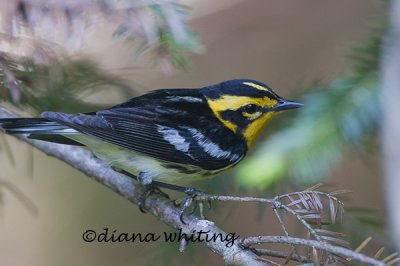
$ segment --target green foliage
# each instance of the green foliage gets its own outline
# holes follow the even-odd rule
[[[115,33],[116,36],[122,37],[126,37],[131,40],[140,42],[137,50],[137,54],[148,52],[153,55],[155,61],[165,72],[169,72],[170,65],[177,68],[188,68],[189,62],[186,57],[186,52],[191,52],[200,53],[203,49],[196,33],[184,22],[188,17],[190,13],[190,8],[173,1],[169,3],[157,3],[149,4],[148,7],[154,19],[146,21],[150,23],[144,31],[147,38],[140,38],[131,25],[124,23],[119,26]]]
[[[114,89],[128,96],[132,93],[129,87],[125,85],[116,78],[105,74],[88,61],[81,61],[55,62],[50,65],[38,65],[27,59],[18,62],[7,57],[0,57],[1,62],[0,69],[0,100],[7,102],[25,111],[29,110],[36,114],[46,110],[69,111],[82,112],[93,111],[101,106],[84,101],[84,96],[93,94],[105,89]]]
[[[202,48],[197,36],[187,24],[190,12],[188,7],[179,4],[177,0],[163,1],[143,0],[139,1],[125,0],[97,0],[64,1],[58,0],[50,1],[40,1],[21,0],[17,1],[9,1],[8,8],[1,10],[0,15],[5,18],[0,21],[0,28],[5,30],[0,37],[4,44],[0,51],[16,57],[23,54],[31,59],[35,57],[34,51],[42,49],[43,44],[51,46],[56,49],[61,47],[70,52],[74,52],[81,46],[89,27],[93,30],[103,31],[105,25],[113,32],[115,37],[124,37],[128,40],[134,40],[138,45],[138,52],[147,51],[154,56],[155,61],[165,72],[170,71],[171,66],[178,67],[185,67],[188,63],[185,57],[185,52],[200,52]],[[22,52],[9,47],[25,47]]]
[[[345,76],[337,79],[327,86],[316,88],[298,100],[306,105],[298,111],[288,128],[276,132],[265,141],[254,155],[239,166],[237,177],[238,182],[246,187],[255,187],[261,189],[268,187],[283,176],[287,176],[299,183],[312,183],[321,182],[340,161],[345,151],[355,148],[363,148],[364,140],[376,130],[380,112],[378,80],[378,63],[384,27],[380,27],[364,45],[353,50],[350,57],[354,62],[352,72]]]
[[[67,2],[63,1],[34,1],[21,0],[10,3],[10,7],[0,12],[6,19],[0,22],[0,28],[7,29],[1,37],[5,51],[0,49],[0,100],[34,112],[40,112],[44,110],[73,111],[83,111],[92,110],[97,107],[80,99],[83,94],[92,94],[102,89],[116,88],[126,94],[130,89],[116,78],[104,73],[91,63],[80,59],[76,61],[58,60],[67,51],[71,52],[81,45],[83,38],[87,33],[86,29],[88,25],[96,30],[97,25],[102,25],[101,20],[112,29],[115,37],[124,37],[128,40],[134,40],[137,45],[137,53],[147,52],[153,55],[156,63],[166,72],[170,72],[172,66],[182,68],[188,66],[185,52],[200,52],[202,48],[195,34],[186,23],[191,10],[174,0],[170,1],[138,1],[124,0],[120,1],[108,0],[95,1],[87,0]],[[83,18],[82,9],[91,15]],[[7,47],[24,47],[21,51]],[[60,46],[55,44],[58,42],[64,43]],[[58,51],[62,47],[66,51]],[[61,37],[59,41],[55,36]]]

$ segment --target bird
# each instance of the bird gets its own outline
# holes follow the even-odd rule
[[[71,114],[49,111],[43,112],[40,118],[10,118],[0,119],[0,128],[8,134],[21,134],[33,139],[67,145],[84,146],[113,168],[121,170],[135,177],[145,186],[154,183],[161,184],[182,185],[193,181],[206,179],[217,175],[231,168],[244,159],[263,129],[278,112],[303,107],[301,103],[287,100],[279,96],[266,84],[250,79],[235,79],[200,88],[166,89],[155,90],[108,108],[88,113]]]

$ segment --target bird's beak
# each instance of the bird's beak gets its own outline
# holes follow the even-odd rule
[[[291,101],[282,99],[276,106],[272,108],[273,110],[273,111],[277,112],[290,109],[294,109],[299,108],[304,106],[304,104]]]

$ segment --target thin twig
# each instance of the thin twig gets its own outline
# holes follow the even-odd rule
[[[225,201],[248,202],[255,202],[272,204],[273,208],[280,209],[284,209],[292,215],[303,224],[315,239],[322,241],[321,237],[318,234],[297,212],[284,204],[279,200],[293,196],[298,196],[300,192],[294,192],[278,196],[272,199],[263,198],[255,197],[239,197],[229,196],[211,195],[203,193],[195,198],[196,200],[201,201],[213,200],[214,201]],[[327,193],[322,192],[318,191],[304,191],[310,193],[314,193],[328,197],[330,199],[334,200],[340,204],[343,204],[337,198],[332,196]]]
[[[260,236],[256,237],[249,237],[241,239],[241,244],[245,247],[249,247],[255,244],[270,243],[274,243],[291,244],[312,247],[329,252],[335,254],[351,258],[362,263],[370,264],[376,266],[383,266],[387,265],[383,262],[367,256],[363,254],[355,252],[349,249],[329,244],[328,243],[314,240],[309,240],[298,238],[282,236]]]
[[[275,202],[274,201],[273,199],[262,198],[256,197],[245,197],[229,196],[213,195],[204,193],[195,197],[196,200],[201,201],[209,201],[207,200],[216,201],[224,201],[243,202],[252,202],[267,203],[271,204]]]
[[[289,234],[287,230],[283,220],[281,216],[276,208],[273,208],[273,211],[278,220],[278,221],[286,236],[289,236]],[[295,246],[293,244],[292,246],[293,250],[292,251],[286,258],[285,264],[290,260],[291,260],[292,257],[295,253],[297,256],[298,252]]]
[[[304,220],[299,214],[290,208],[285,205],[282,205],[282,208],[286,210],[286,211],[294,216],[299,222],[303,224],[314,238],[319,241],[322,241],[321,237],[318,234],[311,226],[311,225]]]
[[[285,259],[289,257],[290,257],[290,260],[304,263],[311,262],[304,256],[303,256],[295,254],[291,254],[287,252],[279,251],[264,249],[252,249],[257,255],[270,256],[272,257]]]

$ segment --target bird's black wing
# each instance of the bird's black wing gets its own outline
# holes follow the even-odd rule
[[[242,148],[234,151],[224,149],[216,143],[207,138],[205,133],[198,128],[211,128],[215,134],[221,134],[221,138],[236,144],[233,139],[229,141],[229,131],[218,132],[211,123],[220,123],[213,118],[199,101],[197,107],[194,96],[190,99],[185,96],[181,96],[180,103],[175,97],[170,106],[165,98],[160,105],[152,98],[153,102],[139,101],[133,101],[129,104],[120,105],[88,115],[88,114],[75,115],[49,112],[43,113],[43,117],[67,126],[86,134],[94,136],[112,144],[141,153],[166,162],[195,165],[208,170],[217,170],[228,166],[238,161],[246,153]],[[191,110],[197,110],[193,115]]]

